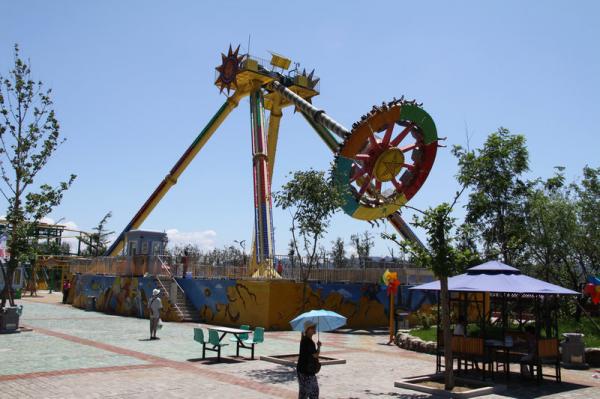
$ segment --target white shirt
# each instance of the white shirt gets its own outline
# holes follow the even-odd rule
[[[461,324],[456,324],[453,333],[453,335],[458,336],[463,336],[465,335],[464,326]]]
[[[148,306],[150,310],[150,317],[156,318],[160,317],[160,311],[162,308],[162,304],[161,299],[157,296],[153,296],[150,300]]]

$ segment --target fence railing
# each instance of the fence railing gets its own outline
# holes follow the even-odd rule
[[[248,267],[235,265],[208,265],[193,260],[186,265],[174,258],[166,256],[133,256],[129,257],[104,257],[74,260],[70,265],[71,273],[90,274],[98,274],[122,276],[141,276],[146,275],[183,277],[185,273],[192,277],[210,279],[262,279],[252,277]],[[319,267],[313,268],[307,276],[308,281],[337,282],[378,282],[386,269],[398,273],[398,278],[402,283],[417,284],[431,281],[433,277],[431,271],[421,268],[409,267],[405,264],[389,263],[378,263],[376,267],[367,267],[357,268],[353,267],[343,268]],[[303,281],[308,269],[287,264],[282,268],[281,277],[287,280]]]

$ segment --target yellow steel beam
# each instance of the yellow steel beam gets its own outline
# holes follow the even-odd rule
[[[237,107],[241,98],[248,94],[248,90],[236,90],[232,96],[228,98],[223,106],[209,122],[192,144],[171,170],[133,218],[106,253],[109,256],[116,256],[122,251],[124,244],[124,234],[128,231],[140,227],[147,217],[166,194],[172,186],[176,184],[179,177],[233,109]]]

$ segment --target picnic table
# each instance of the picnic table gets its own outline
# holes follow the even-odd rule
[[[219,338],[219,343],[223,340],[227,334],[232,334],[236,339],[236,356],[240,357],[239,356],[239,350],[240,348],[252,350],[252,359],[254,351],[252,346],[247,346],[244,342],[242,335],[247,335],[252,332],[249,330],[240,329],[222,326],[212,326],[207,329],[212,330],[222,333]]]
[[[514,348],[512,340],[508,341],[502,340],[487,339],[489,340],[485,340],[485,346],[490,353],[492,357],[492,361],[496,361],[496,368],[498,368],[498,364],[502,363],[506,380],[510,379],[510,354],[512,349]],[[498,358],[498,353],[502,353],[502,358]],[[492,372],[493,377],[493,369]]]

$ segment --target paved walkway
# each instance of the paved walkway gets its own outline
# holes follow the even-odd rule
[[[43,292],[40,298],[26,298],[20,302],[25,306],[21,324],[34,331],[0,336],[0,398],[185,398],[192,397],[215,398],[297,398],[297,383],[292,369],[263,361],[235,357],[235,344],[224,349],[225,358],[221,363],[201,359],[201,346],[192,340],[194,323],[166,323],[159,333],[160,341],[148,341],[148,320],[114,316],[80,310],[60,303],[61,295]],[[323,367],[319,377],[322,398],[428,398],[423,394],[395,388],[392,383],[400,378],[431,373],[434,368],[434,357],[385,345],[387,335],[364,332],[322,333],[323,354],[346,359],[348,364]],[[564,384],[545,383],[541,388],[531,384],[511,386],[505,396],[516,398],[547,397],[552,398],[590,398],[600,396],[600,379],[593,379],[594,372],[565,370],[563,374]],[[265,342],[256,349],[258,356],[297,353],[299,334],[294,332],[266,332]]]

